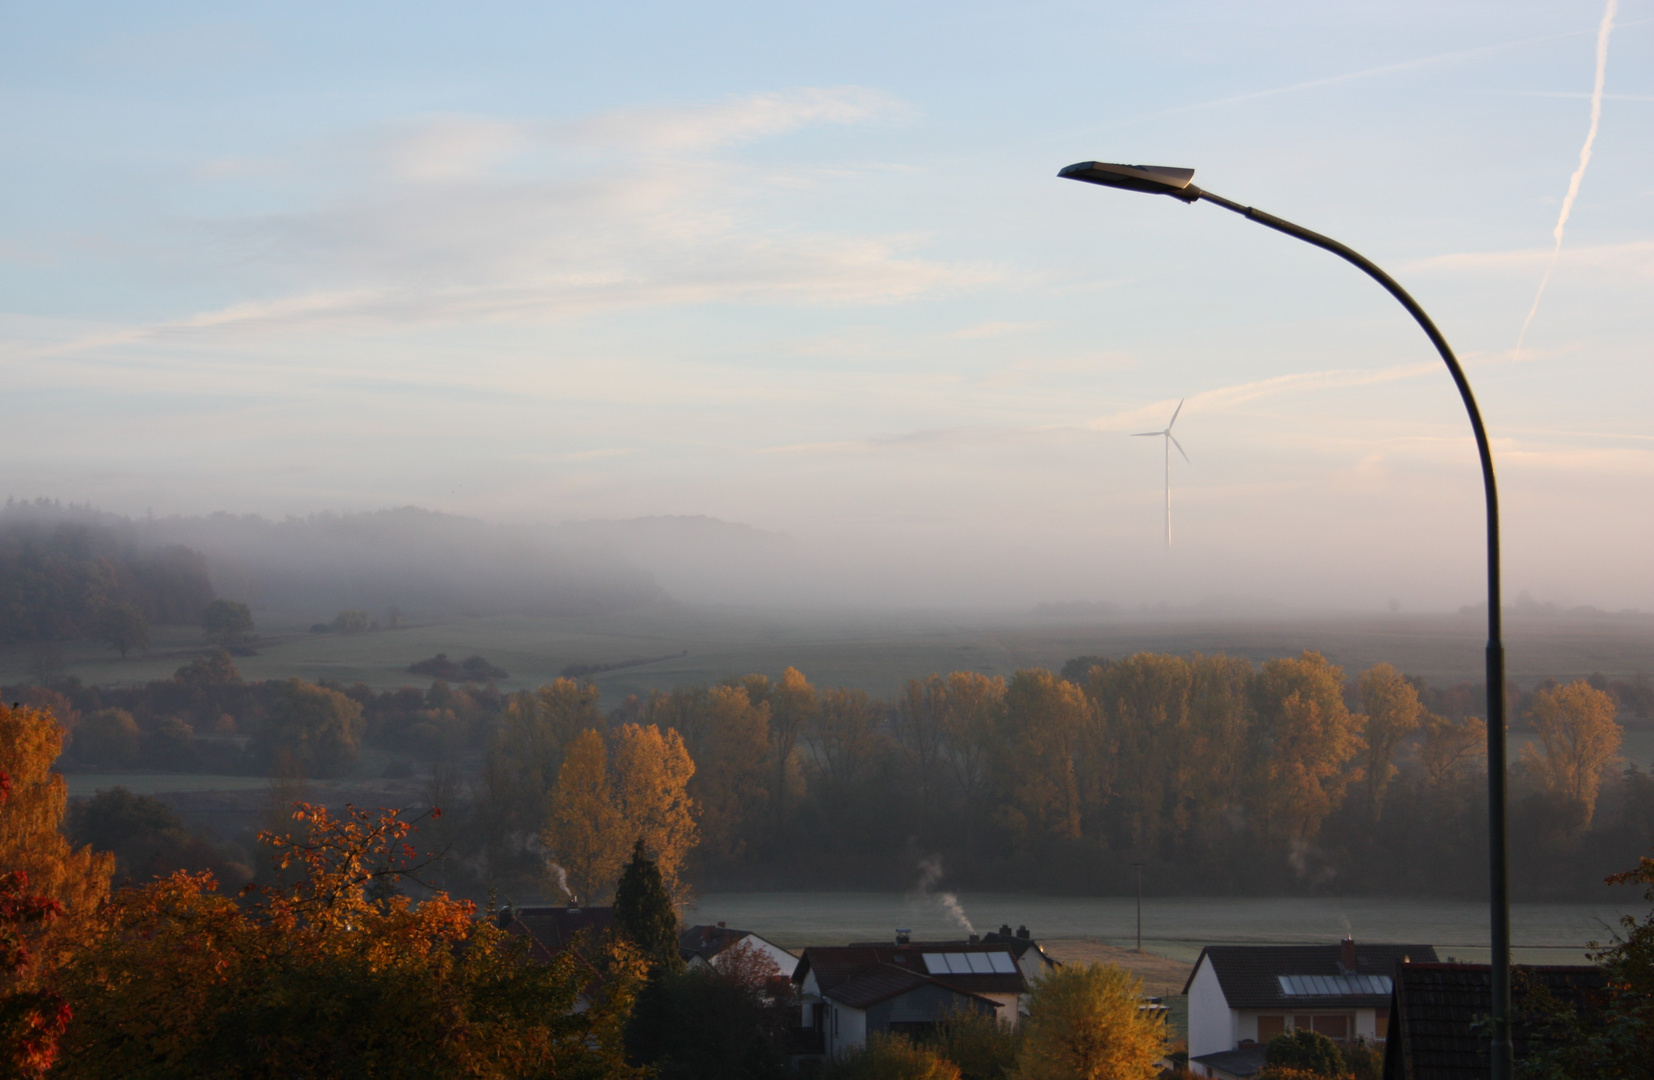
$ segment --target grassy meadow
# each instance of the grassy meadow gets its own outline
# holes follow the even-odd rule
[[[1074,655],[1093,653],[1118,657],[1141,651],[1228,653],[1256,661],[1315,648],[1352,673],[1383,659],[1439,685],[1480,678],[1483,626],[1475,616],[1391,615],[1206,619],[1139,616],[1080,622],[1041,621],[1028,616],[957,613],[793,613],[665,606],[621,615],[569,617],[520,616],[413,618],[403,628],[350,635],[307,633],[318,613],[255,613],[260,627],[253,655],[236,658],[245,679],[331,679],[386,689],[429,681],[406,670],[409,664],[442,651],[456,661],[477,653],[510,673],[502,689],[533,688],[557,676],[566,665],[668,656],[649,664],[596,674],[607,704],[681,683],[705,683],[734,673],[761,672],[774,676],[792,664],[818,685],[857,687],[887,697],[907,678],[960,669],[1004,676],[1026,666],[1057,667]],[[1654,671],[1654,619],[1549,617],[1508,620],[1509,677],[1525,686],[1547,676],[1568,679],[1599,671],[1618,678]],[[148,652],[121,659],[105,648],[84,642],[64,648],[65,672],[91,684],[131,683],[166,677],[203,647],[200,632],[188,627],[155,627]],[[29,681],[30,650],[13,646],[0,651],[0,682]]]

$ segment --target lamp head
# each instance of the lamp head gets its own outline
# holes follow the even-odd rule
[[[1148,193],[1168,195],[1190,203],[1200,199],[1201,189],[1191,185],[1194,169],[1158,166],[1128,165],[1088,161],[1071,165],[1059,171],[1059,177],[1101,185]]]

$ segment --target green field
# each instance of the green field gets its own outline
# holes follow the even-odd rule
[[[329,678],[384,689],[428,681],[405,671],[408,664],[443,651],[456,661],[477,653],[511,673],[503,689],[540,686],[571,663],[602,663],[688,651],[688,655],[594,676],[612,705],[630,694],[753,671],[775,675],[792,664],[819,685],[860,687],[877,696],[889,695],[907,678],[960,669],[1007,675],[1024,666],[1056,666],[1077,654],[1127,655],[1136,651],[1223,652],[1258,660],[1316,648],[1352,672],[1383,659],[1440,684],[1480,678],[1484,630],[1476,618],[1457,616],[1366,616],[1200,620],[1140,617],[1060,624],[1015,616],[905,613],[813,614],[669,607],[626,615],[555,618],[514,617],[452,618],[357,635],[307,634],[308,616],[261,615],[257,655],[236,659],[245,678]],[[1572,619],[1560,617],[1509,620],[1509,676],[1525,686],[1547,675],[1566,680],[1600,670],[1616,678],[1654,671],[1654,619]],[[127,683],[167,677],[203,645],[198,632],[189,628],[156,628],[149,653],[122,660],[90,643],[68,647],[66,673],[95,684]],[[13,646],[0,652],[0,682],[27,681],[28,650]]]
[[[936,895],[871,893],[765,893],[705,893],[688,918],[696,922],[725,921],[788,947],[889,939],[897,928],[910,929],[916,938],[949,939],[1000,927],[1026,925],[1036,938],[1086,938],[1117,946],[1135,946],[1135,901],[1127,897],[1059,897],[997,893],[958,893],[956,899],[971,923],[969,929],[948,913]],[[1485,963],[1489,954],[1486,905],[1474,902],[1357,898],[1310,898],[1150,897],[1143,904],[1145,949],[1160,955],[1191,963],[1207,944],[1331,943],[1350,933],[1359,941],[1430,944],[1440,956]],[[1647,906],[1628,890],[1623,904],[1512,904],[1513,955],[1522,963],[1583,963],[1589,941],[1607,941],[1621,914],[1647,915]]]

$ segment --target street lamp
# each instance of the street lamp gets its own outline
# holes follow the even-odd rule
[[[1510,1080],[1514,1069],[1510,1025],[1510,972],[1506,808],[1506,743],[1504,697],[1504,654],[1501,637],[1500,562],[1497,490],[1491,451],[1482,418],[1466,376],[1446,340],[1418,303],[1380,267],[1341,243],[1270,214],[1228,200],[1192,185],[1194,169],[1128,165],[1087,161],[1061,169],[1058,177],[1145,193],[1166,195],[1187,203],[1205,200],[1273,229],[1329,251],[1357,267],[1384,287],[1415,319],[1445,362],[1467,411],[1480,458],[1485,496],[1487,549],[1488,638],[1486,653],[1492,1003],[1492,1078]]]

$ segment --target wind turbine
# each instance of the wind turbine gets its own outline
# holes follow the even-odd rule
[[[1132,437],[1164,436],[1165,441],[1165,546],[1169,550],[1171,538],[1171,511],[1169,461],[1170,446],[1176,445],[1181,455],[1189,462],[1188,456],[1171,432],[1185,399],[1180,399],[1171,419],[1164,430],[1139,433],[1134,433]]]

